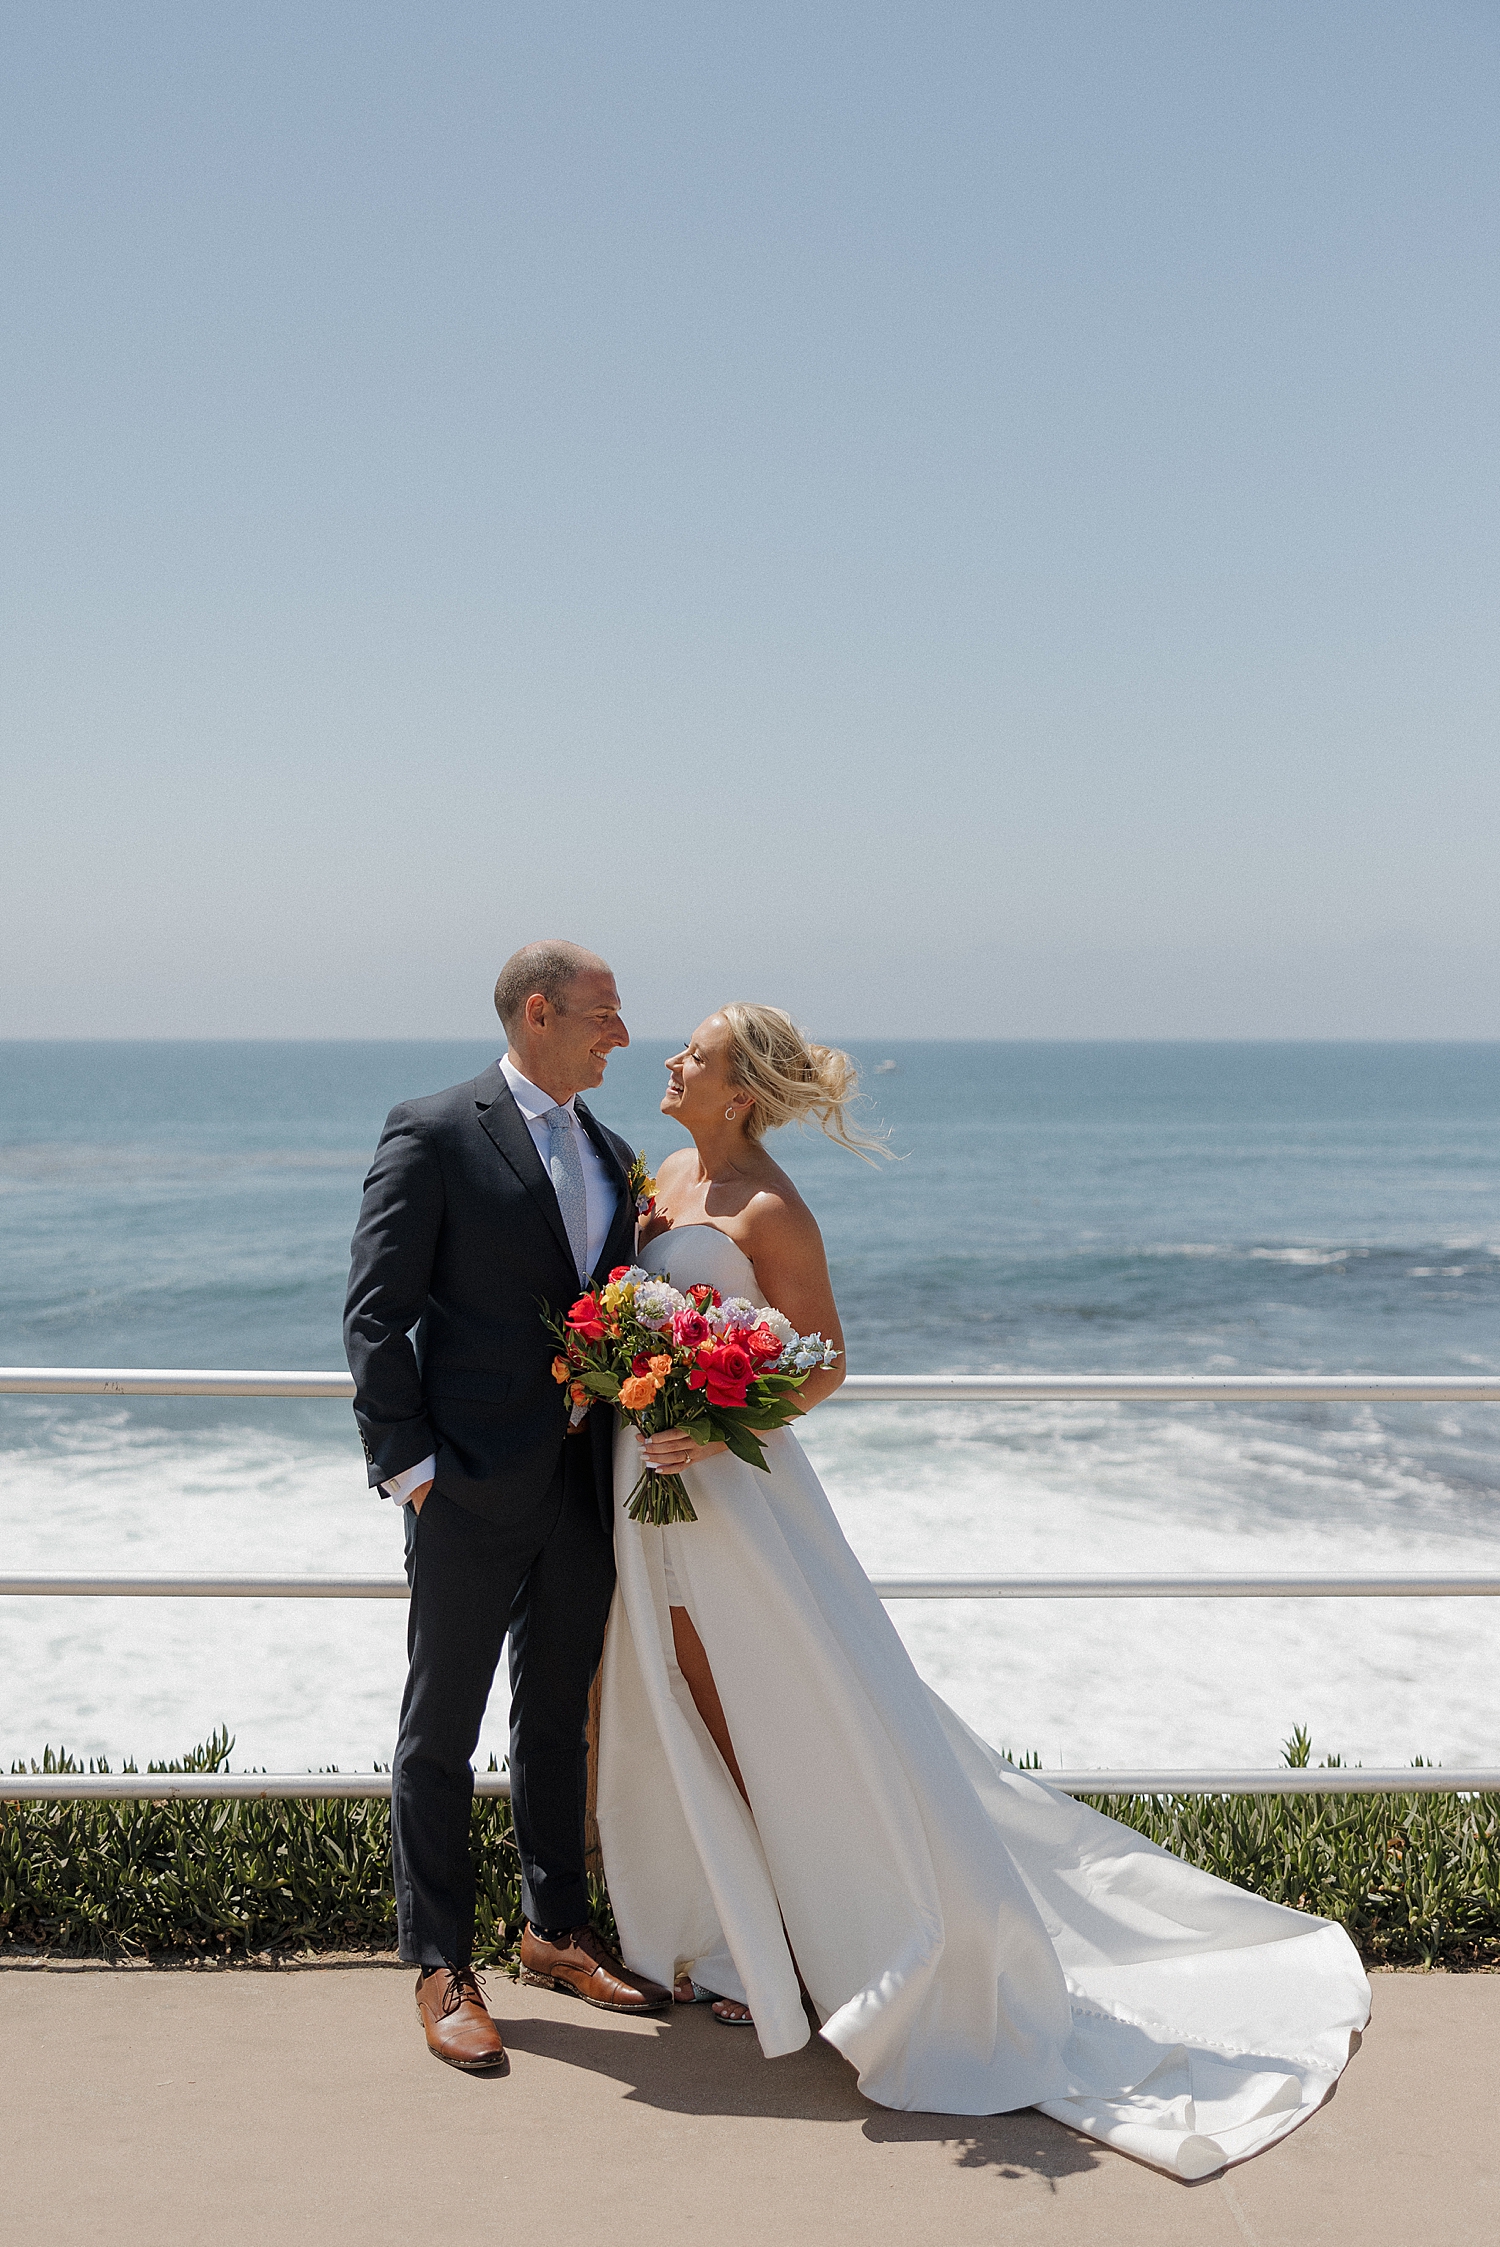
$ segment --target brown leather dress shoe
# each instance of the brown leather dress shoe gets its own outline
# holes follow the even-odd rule
[[[508,2072],[508,2061],[500,2032],[486,2005],[478,1978],[472,1971],[455,1972],[446,1967],[422,1972],[416,1986],[417,2009],[429,2050],[448,2065],[469,2072]]]
[[[598,2007],[622,2013],[646,2013],[671,2007],[671,1991],[624,1967],[589,1926],[572,1931],[564,1943],[554,1943],[542,1938],[528,1923],[521,1938],[519,1980],[524,1983],[569,1992]]]

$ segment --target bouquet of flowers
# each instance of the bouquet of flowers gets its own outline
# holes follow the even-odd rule
[[[707,1284],[677,1291],[669,1277],[622,1265],[611,1272],[607,1283],[576,1300],[565,1315],[547,1309],[543,1321],[560,1346],[551,1371],[578,1408],[601,1398],[613,1403],[646,1435],[683,1427],[700,1443],[723,1441],[735,1457],[767,1470],[761,1437],[801,1415],[795,1396],[813,1369],[833,1365],[839,1353],[818,1334],[799,1335],[782,1313],[735,1297],[726,1301]],[[630,1496],[629,1518],[658,1525],[697,1519],[681,1477],[646,1468]]]

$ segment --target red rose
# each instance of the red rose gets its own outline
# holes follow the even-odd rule
[[[575,1301],[567,1314],[566,1325],[575,1336],[592,1341],[605,1339],[605,1327],[599,1315],[599,1307],[593,1294],[586,1294]]]
[[[768,1326],[762,1323],[746,1336],[746,1345],[756,1359],[769,1359],[779,1355],[782,1348],[781,1342]]]
[[[708,1369],[711,1381],[714,1377],[724,1380],[745,1383],[754,1377],[754,1366],[749,1351],[737,1340],[727,1340],[721,1345]]]
[[[671,1332],[673,1343],[681,1348],[697,1349],[709,1339],[709,1330],[705,1320],[697,1311],[678,1314],[672,1321]]]
[[[736,1340],[728,1340],[715,1347],[699,1350],[701,1379],[711,1406],[736,1407],[745,1405],[749,1383],[754,1378],[754,1366],[749,1352]],[[690,1386],[699,1386],[699,1375],[690,1376]]]
[[[632,1359],[631,1370],[632,1377],[640,1378],[652,1374],[652,1358],[650,1353],[642,1353],[637,1355]]]
[[[631,1267],[620,1266],[612,1269],[608,1276],[610,1283],[618,1282],[626,1276]]]
[[[690,1299],[696,1303],[701,1311],[710,1306],[717,1307],[721,1304],[722,1299],[718,1291],[706,1283],[699,1283],[686,1291]]]

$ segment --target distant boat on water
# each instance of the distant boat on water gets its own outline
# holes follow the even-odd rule
[[[899,1073],[899,1065],[892,1059],[887,1058],[875,1065],[872,1074]]]

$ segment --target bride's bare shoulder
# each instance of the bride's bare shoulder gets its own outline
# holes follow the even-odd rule
[[[821,1231],[811,1210],[788,1175],[768,1160],[766,1173],[741,1214],[740,1225],[747,1249],[753,1254],[755,1244],[765,1247],[821,1246]]]

